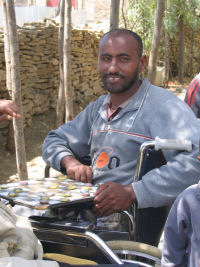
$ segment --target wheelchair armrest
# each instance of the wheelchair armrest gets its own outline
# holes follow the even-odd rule
[[[161,150],[155,150],[155,142],[153,141],[149,142],[147,142],[142,145],[141,146],[139,156],[138,156],[136,169],[134,177],[134,182],[135,182],[141,179],[143,175],[144,175],[151,170],[155,168],[158,168],[163,165],[166,164],[166,161],[164,156]]]

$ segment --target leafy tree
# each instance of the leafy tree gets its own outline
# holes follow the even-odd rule
[[[199,8],[200,0],[168,0],[167,16],[165,22],[165,30],[170,37],[176,39],[178,35],[178,52],[177,57],[178,67],[177,65],[178,71],[178,78],[180,82],[183,82],[184,72],[184,68],[185,42],[186,38],[190,38],[191,42],[189,54],[191,55],[190,60],[190,75],[193,75],[193,61],[194,35],[194,31],[198,30],[200,26],[200,21],[199,16],[200,10]],[[185,30],[190,29],[189,33],[191,33],[191,37],[187,36]],[[188,35],[188,30],[187,33]]]
[[[187,67],[190,71],[189,75],[193,75],[193,71],[194,55],[200,57],[200,53],[196,50],[194,53],[195,46],[199,45],[195,41],[195,36],[198,32],[200,25],[200,0],[167,0],[167,8],[165,12],[164,27],[163,33],[160,39],[161,44],[158,56],[158,60],[165,61],[169,61],[170,55],[170,44],[172,40],[178,40],[178,53],[173,51],[176,58],[174,61],[170,62],[171,68],[173,63],[173,71],[170,72],[175,75],[179,74],[179,79],[183,79],[185,65],[184,58],[186,51],[185,41],[190,40],[187,44],[187,59],[190,55],[190,63],[187,62]],[[129,0],[131,1],[122,0],[121,21],[121,26],[135,31],[141,35],[144,43],[144,51],[148,56],[150,53],[153,35],[154,25],[155,7],[158,1],[148,0]],[[165,66],[169,65],[169,62],[165,64]],[[168,68],[167,66],[167,72],[169,72]]]
[[[136,32],[140,35],[141,35],[143,40],[144,46],[144,50],[147,54],[150,52],[153,34],[154,17],[155,13],[156,1],[152,0],[130,0],[127,5],[126,7],[126,11],[121,16],[121,25],[124,26],[126,25],[127,28],[132,30]],[[122,6],[125,5],[124,0]]]

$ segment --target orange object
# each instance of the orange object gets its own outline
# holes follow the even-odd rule
[[[96,168],[102,168],[108,164],[109,162],[109,154],[108,156],[107,152],[102,152],[99,156],[97,160],[96,166],[98,167]]]

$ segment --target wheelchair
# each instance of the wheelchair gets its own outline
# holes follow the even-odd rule
[[[59,216],[58,210],[53,210],[50,217],[46,216],[29,216],[34,232],[42,243],[45,255],[52,255],[54,260],[56,255],[65,255],[90,261],[90,264],[110,264],[114,265],[123,264],[137,264],[134,266],[160,266],[161,256],[161,250],[157,248],[158,243],[161,235],[168,212],[168,207],[138,209],[135,204],[130,211],[122,211],[121,214],[127,219],[129,226],[129,232],[107,231],[100,231],[96,229],[94,224],[90,221],[69,220]],[[134,178],[134,181],[140,180],[145,173],[166,163],[162,150],[169,149],[184,150],[190,152],[192,149],[192,143],[186,140],[165,140],[157,138],[154,141],[146,142],[141,146]],[[67,212],[78,212],[85,209],[88,210],[92,208],[92,203],[87,203],[87,205],[72,206]],[[46,165],[45,172],[45,177],[50,177],[50,167]],[[87,164],[90,164],[88,156],[87,159]],[[84,163],[86,159],[79,159]]]
[[[80,252],[80,257],[88,259],[90,254],[90,259],[95,261],[99,264],[116,264],[129,263],[146,264],[152,266],[160,266],[161,251],[157,248],[162,232],[168,213],[169,207],[138,209],[134,204],[132,213],[129,211],[122,211],[123,216],[127,217],[129,224],[129,233],[121,233],[113,231],[101,231],[95,230],[93,225],[89,222],[84,223],[60,221],[50,223],[43,221],[37,221],[37,218],[30,218],[36,234],[42,242],[45,251],[56,251],[73,256],[77,256],[77,242],[81,247]],[[173,149],[191,152],[192,148],[192,143],[186,140],[168,140],[156,138],[154,141],[148,141],[141,145],[140,151],[137,162],[137,166],[134,178],[134,182],[140,180],[145,173],[166,163],[162,150],[167,149]],[[50,167],[46,165],[45,172],[45,177],[49,177]],[[78,159],[85,164],[90,164],[90,160],[88,157],[85,159]],[[81,239],[86,241],[82,243]],[[64,236],[65,241],[62,240]]]

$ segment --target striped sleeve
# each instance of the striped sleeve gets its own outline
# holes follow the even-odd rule
[[[187,91],[184,102],[185,101],[188,104],[193,111],[197,117],[199,117],[200,111],[200,80],[198,78],[199,75],[192,80],[187,90]]]

